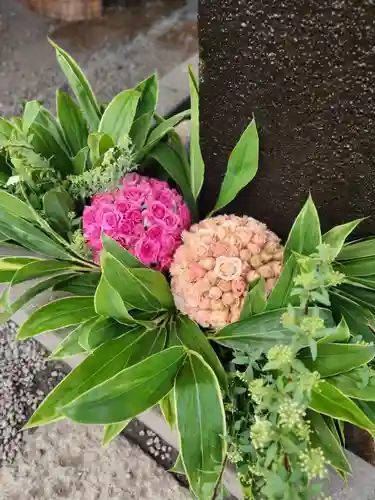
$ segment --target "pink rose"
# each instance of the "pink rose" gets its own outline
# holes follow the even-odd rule
[[[105,203],[111,204],[114,200],[114,194],[112,193],[99,193],[95,195],[94,195],[92,199],[92,204]]]
[[[172,198],[170,190],[164,189],[155,194],[155,200],[158,201],[167,207],[170,208],[173,203],[173,198]]]
[[[142,221],[142,215],[140,210],[135,209],[131,209],[127,211],[124,216],[124,219],[131,222],[135,225],[141,223]]]
[[[167,182],[156,179],[150,178],[149,181],[148,181],[153,190],[153,191],[162,190],[166,188],[169,189]]]
[[[122,182],[123,185],[126,186],[135,186],[139,183],[140,179],[140,176],[136,173],[130,173],[126,175]]]
[[[96,224],[101,224],[104,216],[107,213],[112,213],[114,210],[114,206],[106,203],[102,203],[104,204],[98,204],[93,206],[96,208],[95,219]]]
[[[150,205],[147,211],[151,221],[153,220],[162,221],[164,218],[166,214],[166,208],[163,204],[158,201],[153,201]]]
[[[138,241],[135,247],[136,255],[139,260],[145,264],[149,265],[153,263],[157,263],[158,259],[159,249],[160,251],[160,245],[158,242],[150,240],[147,238],[143,238]]]
[[[125,190],[123,191],[124,195],[124,199],[129,200],[136,202],[140,202],[142,203],[144,202],[147,195],[146,191],[145,190],[138,187],[139,186],[135,186],[133,187],[129,187]]]
[[[163,224],[167,232],[173,233],[177,230],[178,230],[179,223],[179,219],[176,214],[173,214],[175,213],[168,211],[170,212],[167,212],[163,220]]]
[[[134,224],[131,222],[127,220],[123,220],[119,228],[119,236],[121,237],[125,237],[125,238],[132,234],[134,228]]]
[[[163,233],[163,231],[161,227],[157,225],[152,225],[147,231],[147,237],[152,240],[159,241],[161,240]]]

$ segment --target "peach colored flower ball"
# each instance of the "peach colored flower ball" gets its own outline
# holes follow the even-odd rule
[[[266,294],[270,293],[280,275],[283,257],[283,250],[278,237],[263,224],[247,216],[223,215],[201,221],[183,233],[183,244],[176,250],[170,270],[172,277],[171,286],[177,308],[204,327],[218,328],[239,320],[249,283],[260,277],[265,278]]]

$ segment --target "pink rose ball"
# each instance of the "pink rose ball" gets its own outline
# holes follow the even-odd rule
[[[83,213],[83,230],[87,245],[93,250],[94,260],[98,261],[102,249],[101,234],[104,233],[119,243],[142,262],[148,266],[161,271],[168,271],[175,251],[182,242],[181,238],[182,232],[190,227],[191,219],[189,211],[182,198],[175,189],[169,187],[167,182],[132,173],[124,178],[120,188],[111,192],[97,195],[92,198],[90,206],[86,206]]]
[[[264,277],[267,295],[271,292],[282,270],[283,250],[278,237],[263,224],[251,218],[232,215],[224,215],[204,220],[192,226],[189,231],[183,233],[183,244],[176,251],[170,270],[172,278],[171,286],[176,306],[179,310],[204,327],[219,328],[239,320],[249,284],[257,278]]]

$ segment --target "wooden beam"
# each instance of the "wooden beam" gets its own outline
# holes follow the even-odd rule
[[[42,15],[68,22],[95,19],[100,17],[102,13],[102,0],[23,0],[24,3],[32,10]]]

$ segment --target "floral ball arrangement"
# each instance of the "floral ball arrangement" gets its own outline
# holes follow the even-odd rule
[[[279,242],[279,238],[264,225],[251,218],[232,215],[225,215],[207,219],[192,226],[189,231],[183,233],[184,243],[176,251],[170,270],[172,276],[171,285],[176,307],[202,326],[218,328],[239,320],[249,283],[261,276],[265,278],[266,293],[270,293],[280,275],[283,257],[283,248]]]
[[[85,207],[83,214],[83,230],[85,239],[88,246],[92,251],[94,260],[98,261],[100,252],[102,248],[101,237],[102,232],[114,239],[146,265],[161,271],[168,271],[175,251],[181,244],[181,235],[184,230],[188,229],[191,223],[190,213],[182,198],[175,189],[169,187],[167,182],[132,173],[123,178],[121,187],[113,191],[96,195],[92,198],[90,206]]]

